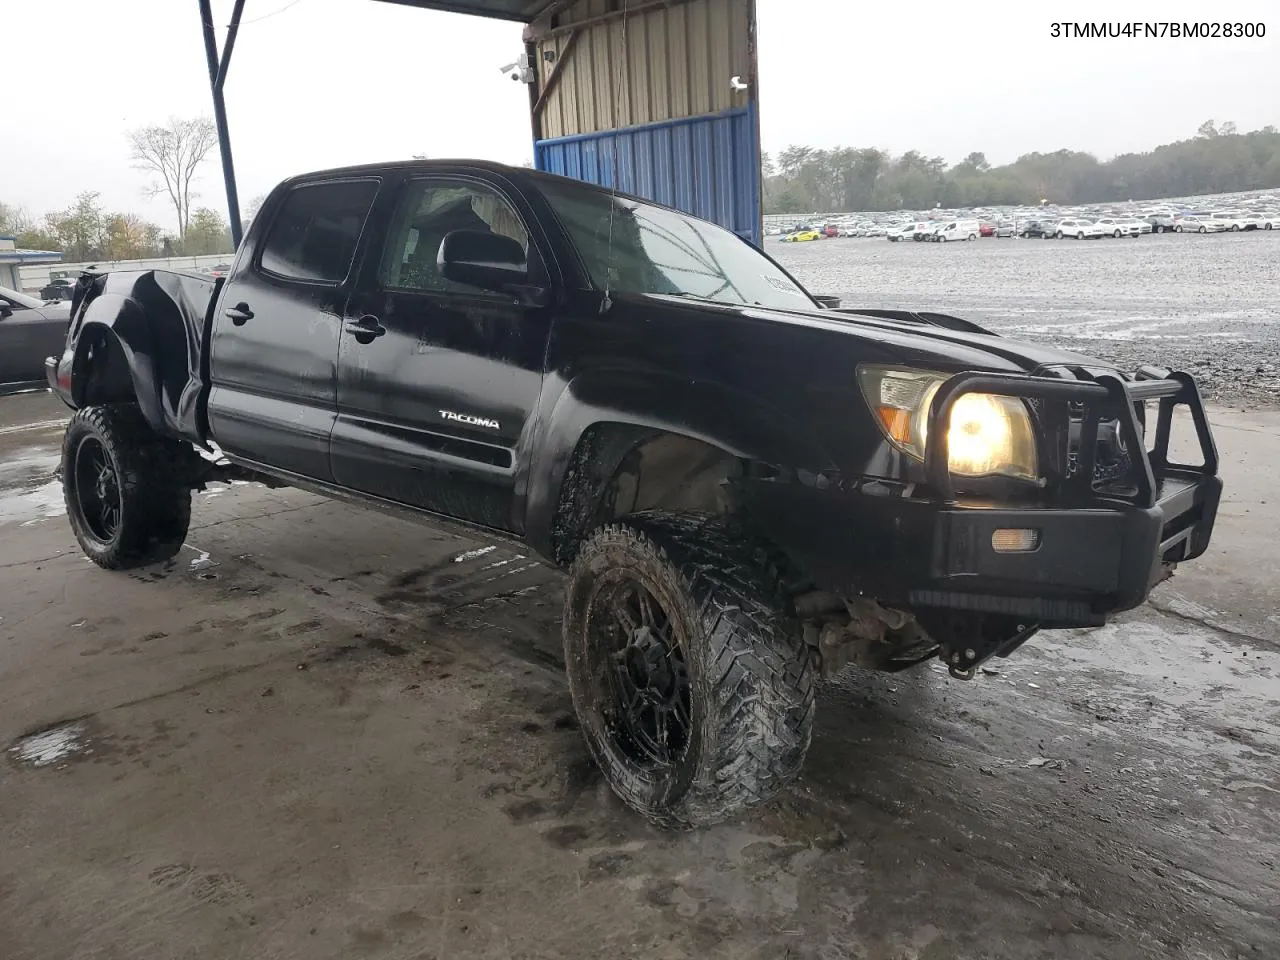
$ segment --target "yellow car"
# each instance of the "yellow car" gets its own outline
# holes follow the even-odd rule
[[[822,235],[819,231],[812,229],[802,229],[786,235],[781,238],[782,242],[797,242],[814,241],[822,239]]]

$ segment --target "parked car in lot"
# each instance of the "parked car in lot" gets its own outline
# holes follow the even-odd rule
[[[33,385],[44,385],[45,358],[61,350],[66,338],[72,305],[66,300],[46,301],[0,286],[0,390],[9,390]]]
[[[920,242],[931,240],[939,227],[941,225],[935,221],[924,221],[915,223],[912,235],[913,241]]]
[[[808,242],[823,239],[824,234],[820,231],[812,227],[801,227],[795,231],[781,237],[781,242]]]
[[[978,239],[981,226],[980,221],[970,219],[951,221],[941,225],[936,229],[931,238],[936,242],[963,241],[974,241]]]
[[[70,300],[74,289],[75,278],[54,278],[40,290],[40,297],[46,301]]]
[[[1013,238],[1017,236],[1018,232],[1017,224],[1013,221],[999,221],[996,225],[995,236],[998,238]]]
[[[914,240],[916,237],[917,230],[924,226],[924,224],[913,222],[900,226],[888,231],[886,234],[887,239],[892,242],[899,242],[905,240]]]
[[[1200,234],[1222,232],[1229,230],[1230,226],[1228,222],[1210,214],[1202,215],[1187,215],[1179,218],[1175,227],[1175,232],[1183,233],[1192,232]]]
[[[979,237],[996,237],[997,226],[995,223],[988,221],[984,221],[980,223],[979,230]]]
[[[1053,236],[1055,224],[1052,220],[1033,219],[1023,222],[1020,226],[1020,235],[1024,238],[1049,238]]]
[[[1172,231],[1176,225],[1177,219],[1173,214],[1158,213],[1149,215],[1143,218],[1151,226],[1151,232],[1158,234]]]
[[[1144,231],[1142,227],[1148,228],[1145,232],[1149,232],[1151,226],[1143,221],[1127,217],[1104,217],[1096,220],[1096,225],[1104,229],[1104,234],[1115,238],[1140,236]]]
[[[1220,221],[1226,225],[1226,230],[1232,232],[1237,232],[1246,229],[1246,218],[1244,214],[1233,211],[1220,211],[1211,213],[1210,217]]]
[[[1066,238],[1071,238],[1079,240],[1096,239],[1112,235],[1112,231],[1106,227],[1087,219],[1073,218],[1066,218],[1058,222],[1054,229],[1054,236],[1059,239]]]
[[[626,803],[660,825],[708,824],[775,794],[798,774],[813,730],[816,679],[852,663],[893,672],[940,658],[955,678],[970,679],[988,658],[1008,655],[1040,629],[1096,625],[1143,602],[1157,581],[1207,548],[1221,489],[1211,437],[1194,379],[1151,367],[1130,378],[1104,362],[991,334],[971,322],[937,313],[823,306],[773,260],[735,234],[677,211],[582,182],[480,161],[414,161],[325,171],[287,180],[268,195],[224,281],[155,270],[82,277],[66,347],[47,362],[49,384],[74,412],[65,434],[61,474],[70,525],[86,556],[106,569],[170,560],[187,539],[194,487],[235,478],[292,486],[509,541],[566,573],[561,639],[580,730],[607,781]],[[1204,466],[1171,465],[1166,430],[1144,445],[1145,403],[1191,408]]]

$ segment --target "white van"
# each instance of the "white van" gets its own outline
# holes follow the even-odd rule
[[[975,219],[959,220],[951,221],[939,226],[932,238],[939,242],[945,242],[957,240],[978,240],[981,223]]]

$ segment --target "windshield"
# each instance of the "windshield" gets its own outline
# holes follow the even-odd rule
[[[665,208],[566,181],[541,180],[538,185],[574,243],[595,287],[628,293],[678,295],[732,304],[747,304],[779,309],[817,309],[816,303],[787,273],[747,242],[719,226]]]
[[[42,306],[43,302],[39,299],[4,287],[0,287],[0,296],[20,306],[27,308],[32,309]]]

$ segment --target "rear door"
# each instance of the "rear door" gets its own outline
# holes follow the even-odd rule
[[[334,475],[339,484],[384,498],[499,529],[519,531],[521,523],[514,510],[517,475],[540,392],[551,308],[523,306],[512,297],[444,280],[435,261],[444,235],[457,229],[493,231],[514,238],[526,249],[532,283],[548,285],[546,245],[533,236],[534,219],[517,194],[482,176],[461,174],[407,179],[402,186],[379,250],[370,249],[359,287],[348,308],[348,331],[340,338],[337,418],[333,438]]]
[[[380,186],[379,178],[363,177],[299,183],[273,197],[263,214],[272,219],[253,247],[243,249],[220,296],[211,345],[210,425],[215,442],[234,456],[313,479],[331,482],[330,437],[336,415],[336,375],[340,331],[364,229]]]

